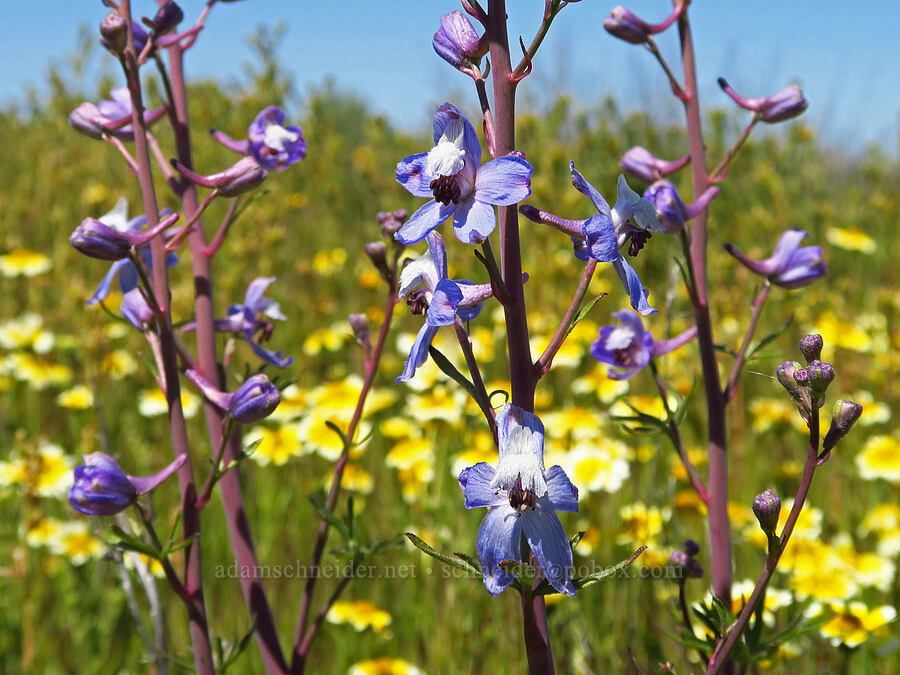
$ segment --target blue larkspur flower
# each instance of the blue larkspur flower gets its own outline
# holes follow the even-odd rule
[[[469,509],[485,507],[489,509],[478,531],[476,549],[486,588],[493,595],[498,595],[514,581],[514,575],[500,568],[498,564],[506,560],[521,560],[521,542],[523,535],[545,577],[558,592],[572,596],[576,593],[572,580],[573,555],[569,542],[556,511],[578,512],[578,492],[560,466],[554,466],[545,471],[543,460],[544,427],[537,415],[508,403],[496,416],[499,444],[499,461],[496,468],[483,461],[462,471],[458,480],[465,497],[465,507]]]
[[[645,330],[639,316],[630,310],[612,313],[622,324],[618,326],[608,325],[600,327],[598,338],[591,347],[591,355],[599,361],[615,367],[608,371],[608,377],[615,380],[628,379],[647,365],[652,357],[657,357],[675,350],[685,344],[696,336],[696,326],[691,327],[676,337],[666,340],[655,340],[650,332]]]
[[[656,314],[657,310],[649,306],[647,294],[636,272],[619,251],[619,247],[636,234],[665,231],[657,218],[655,206],[632,191],[621,174],[618,180],[616,206],[611,209],[603,197],[575,168],[574,162],[569,162],[573,186],[589,198],[599,213],[585,221],[582,230],[587,243],[586,249],[576,241],[575,252],[579,259],[586,260],[590,257],[601,262],[611,262],[629,295],[632,307],[642,315]]]
[[[283,321],[287,318],[281,311],[278,303],[262,295],[268,285],[275,281],[276,277],[258,277],[250,283],[245,294],[244,303],[230,306],[226,317],[214,320],[214,330],[221,332],[228,332],[241,335],[246,339],[254,353],[266,362],[281,368],[290,366],[293,362],[293,357],[285,357],[282,351],[272,352],[260,344],[270,337],[275,326],[265,318]],[[196,322],[190,322],[181,328],[182,332],[196,329]]]
[[[412,311],[417,314],[425,314],[426,320],[416,337],[402,373],[395,382],[406,381],[413,377],[417,368],[423,364],[427,358],[429,348],[439,327],[453,324],[458,316],[464,322],[474,319],[480,313],[483,301],[492,295],[491,284],[477,284],[464,280],[449,280],[447,274],[446,246],[439,233],[432,231],[426,237],[428,251],[422,256],[406,265],[401,273],[399,297],[406,297]]]
[[[472,125],[453,104],[445,103],[438,108],[433,121],[435,145],[430,151],[409,156],[399,162],[396,169],[396,180],[413,195],[432,199],[417,210],[394,236],[407,246],[421,241],[426,235],[452,215],[455,235],[464,243],[479,243],[485,240],[495,228],[497,221],[493,206],[509,206],[525,199],[531,194],[530,181],[533,167],[521,157],[514,154],[499,157],[481,165],[481,145]]]

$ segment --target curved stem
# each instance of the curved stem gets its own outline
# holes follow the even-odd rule
[[[584,298],[597,265],[597,261],[592,258],[587,262],[580,281],[572,300],[549,344],[535,363],[536,376],[540,378],[550,370],[553,359],[563,344],[571,329],[571,323],[577,312]]]
[[[751,317],[740,348],[732,368],[723,396],[727,405],[736,394],[738,389],[740,374],[746,358],[746,354],[757,325],[763,307],[768,298],[771,287],[770,281],[766,280],[762,288],[754,299],[751,308]]]
[[[755,114],[749,125],[745,128],[740,136],[713,171],[709,175],[708,181],[710,184],[720,182],[726,177],[728,169],[733,158],[740,149],[748,137],[753,128],[761,118]]]
[[[384,318],[375,347],[371,353],[366,355],[364,383],[346,433],[347,443],[335,465],[329,490],[325,503],[325,510],[333,511],[339,497],[343,472],[348,461],[353,439],[362,417],[365,401],[373,383],[388,334],[395,304],[398,300],[395,292],[398,260],[400,256],[396,256],[392,263]],[[323,518],[320,522],[308,571],[309,575],[304,589],[293,641],[290,672],[297,675],[304,672],[311,640],[305,640],[307,619],[311,610],[313,594],[318,577],[319,566],[325,547],[329,530],[328,521]]]
[[[478,395],[477,403],[482,410],[489,425],[495,444],[499,441],[494,412],[476,359],[473,352],[470,338],[463,323],[457,315],[454,326],[456,335],[468,367],[472,381]]]

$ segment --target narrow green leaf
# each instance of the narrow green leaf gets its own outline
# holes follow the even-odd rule
[[[467,390],[473,400],[477,403],[484,414],[489,418],[492,412],[489,406],[489,402],[480,399],[478,391],[472,382],[461,373],[439,350],[432,346],[429,346],[429,353],[436,364],[445,374]]]
[[[333,421],[327,420],[324,424],[335,433],[340,438],[344,451],[348,448],[350,444],[345,434]]]
[[[451,556],[438,552],[418,537],[412,532],[403,533],[414,546],[427,555],[443,563],[466,572],[471,575],[471,569],[467,563]]]
[[[585,531],[579,531],[569,539],[569,543],[570,547],[574,550],[578,543],[582,540],[585,535]]]
[[[613,566],[594,574],[572,580],[577,590],[583,588],[613,576],[632,565],[647,548],[646,546],[641,546],[633,553],[628,558]]]
[[[586,304],[580,309],[570,323],[567,332],[567,336],[573,330],[575,326],[587,316],[599,300],[605,297],[608,294],[604,292],[595,296]]]
[[[200,535],[198,534],[194,534],[189,538],[168,547],[165,553],[166,556],[170,555],[187,547]]]
[[[477,574],[483,574],[480,565],[477,559],[470,555],[460,552],[453,552],[453,556],[454,555],[469,564],[469,565]]]
[[[349,542],[351,539],[350,534],[345,523],[340,520],[333,512],[326,508],[325,503],[325,498],[319,492],[311,494],[308,498],[310,502],[322,518],[338,531],[345,540]]]
[[[793,313],[783,325],[772,333],[762,338],[754,345],[750,348],[745,356],[745,362],[750,360],[759,350],[776,339],[785,332],[793,324],[794,318]]]

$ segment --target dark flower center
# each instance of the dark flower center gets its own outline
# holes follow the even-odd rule
[[[426,290],[421,287],[410,292],[407,297],[407,303],[410,308],[411,313],[415,315],[423,315],[426,313],[428,306],[426,295]]]
[[[629,348],[624,349],[618,349],[613,351],[613,356],[617,363],[623,366],[627,367],[633,364],[633,357]]]
[[[435,200],[445,205],[449,205],[451,202],[455,204],[459,201],[461,195],[461,191],[455,176],[441,175],[439,178],[432,180],[429,186],[432,189]]]
[[[519,475],[515,485],[509,492],[509,502],[512,508],[519,511],[524,511],[530,508],[534,511],[536,504],[536,496],[533,491],[523,488],[522,483],[521,475]]]
[[[651,238],[652,235],[651,231],[640,229],[632,232],[631,235],[631,243],[629,247],[628,252],[631,257],[636,257],[647,241]]]

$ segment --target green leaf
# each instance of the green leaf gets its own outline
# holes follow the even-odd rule
[[[599,300],[605,297],[608,294],[604,292],[595,296],[579,310],[575,317],[571,321],[567,330],[567,336],[573,330],[575,326],[587,316]]]
[[[159,559],[161,556],[161,552],[139,538],[125,531],[114,523],[111,527],[112,532],[119,539],[112,544],[121,549],[142,553],[154,559]]]
[[[327,420],[324,424],[335,433],[340,439],[342,443],[343,450],[345,450],[351,445],[345,434],[333,421]]]
[[[465,553],[459,552],[453,552],[453,555],[459,558],[467,563],[474,571],[480,575],[483,574],[480,565],[477,559],[472,556]]]
[[[577,590],[583,588],[613,576],[632,565],[637,559],[648,547],[642,546],[635,551],[628,558],[613,566],[594,574],[572,580]]]
[[[575,548],[585,535],[585,531],[579,531],[569,539],[569,544],[573,552]]]
[[[165,552],[165,556],[171,555],[171,554],[179,551],[189,546],[199,535],[199,532],[186,539],[182,541],[175,544],[169,546]]]
[[[236,642],[229,646],[226,653],[221,647],[222,642],[220,638],[216,638],[219,644],[220,659],[217,673],[225,673],[230,666],[244,653],[250,643],[250,641],[255,632],[256,627],[255,622],[249,631]]]
[[[534,579],[534,569],[531,564],[521,561],[508,559],[499,562],[497,566],[504,571],[515,575],[524,577],[527,579]]]
[[[351,540],[350,533],[346,524],[339,519],[332,511],[326,508],[325,503],[325,499],[321,493],[316,492],[308,497],[309,501],[322,518],[339,532],[344,539],[349,542]]]
[[[711,651],[715,643],[711,644],[710,641],[702,639],[690,634],[687,630],[683,630],[681,634],[677,634],[661,628],[659,628],[660,632],[668,637],[675,642],[683,646],[694,649],[702,653],[707,654]]]
[[[793,313],[782,326],[772,333],[760,339],[754,346],[750,348],[745,356],[744,362],[749,361],[759,350],[776,339],[786,331],[793,324],[794,318]]]
[[[490,418],[492,412],[487,401],[481,400],[478,391],[472,382],[463,375],[459,371],[439,350],[430,345],[429,352],[436,365],[449,377],[466,389],[472,398],[478,405],[486,417]]]
[[[427,555],[443,563],[466,572],[471,575],[472,571],[469,564],[457,558],[438,552],[418,537],[413,532],[407,532],[403,534],[414,546]],[[479,572],[479,578],[482,578]]]

